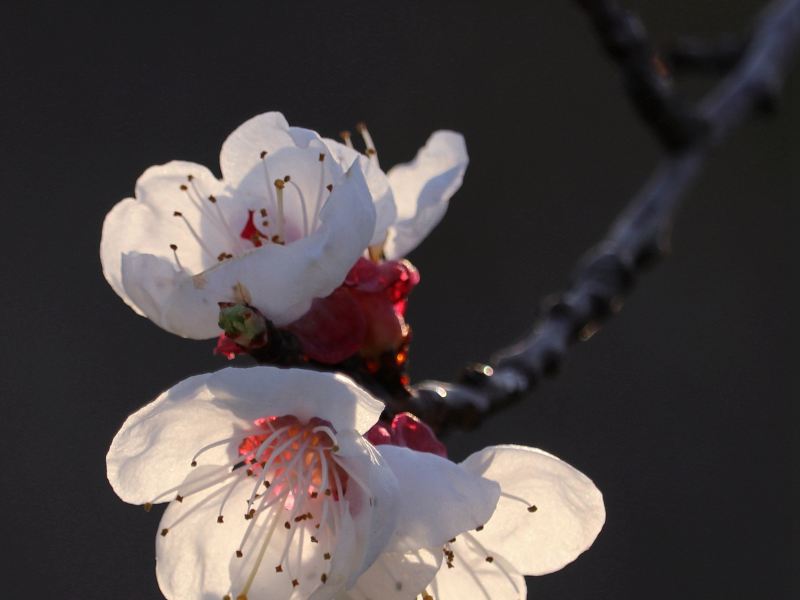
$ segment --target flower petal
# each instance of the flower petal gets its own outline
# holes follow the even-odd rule
[[[510,445],[489,447],[468,457],[462,464],[465,469],[499,483],[501,490],[501,496],[495,512],[482,531],[473,534],[485,547],[501,555],[524,575],[540,575],[559,570],[591,546],[605,522],[605,512],[602,495],[589,478],[556,457],[537,449]]]
[[[267,416],[293,415],[304,421],[314,416],[330,421],[339,432],[354,428],[361,433],[375,423],[384,405],[344,376],[297,369],[283,369],[261,366],[248,369],[227,368],[215,373],[192,377],[178,384],[129,417],[113,440],[107,456],[108,478],[116,493],[125,501],[136,504],[171,500],[178,489],[187,485],[187,478],[193,470],[189,463],[202,447],[229,440],[204,452],[198,462],[204,466],[229,465],[238,454],[238,447],[256,419]]]
[[[446,212],[449,200],[460,187],[468,162],[468,157],[463,136],[453,131],[437,131],[431,136],[412,162],[395,166],[387,173],[396,205],[398,222],[390,229],[384,252],[388,259],[401,258],[416,247],[440,221]]]
[[[481,548],[467,537],[460,537],[449,546],[454,553],[452,567],[442,566],[429,588],[435,600],[525,600],[527,593],[524,577],[501,556],[487,555]],[[491,557],[491,562],[486,560]]]
[[[376,161],[370,159],[363,154],[335,140],[328,138],[321,138],[333,157],[345,170],[350,168],[354,163],[358,162],[364,174],[375,205],[377,215],[374,233],[370,245],[382,243],[386,239],[388,228],[397,220],[397,210],[392,190],[388,178]]]
[[[423,548],[438,547],[458,534],[483,524],[491,517],[499,497],[499,486],[494,482],[474,475],[453,462],[427,452],[418,452],[407,448],[385,445],[378,448],[398,479],[400,492],[405,501],[398,503],[398,527],[393,544],[386,550],[403,552]]]
[[[197,164],[179,160],[146,169],[136,183],[135,197],[123,200],[113,207],[104,220],[100,248],[100,254],[104,275],[114,290],[139,314],[143,312],[129,296],[124,287],[122,279],[122,255],[134,252],[162,257],[175,267],[172,245],[176,245],[182,265],[194,273],[200,272],[214,264],[214,257],[203,250],[187,223],[201,236],[209,250],[218,252],[231,250],[229,236],[208,202],[208,195],[217,196],[221,204],[229,204],[223,185],[207,168]],[[177,210],[186,220],[173,216]]]
[[[224,181],[235,188],[262,160],[262,152],[272,153],[286,147],[297,147],[296,143],[289,131],[289,124],[280,112],[274,111],[258,115],[244,122],[228,136],[222,146],[220,154],[220,165]]]
[[[240,413],[251,414],[253,419],[269,415],[293,415],[302,421],[316,417],[330,422],[336,431],[343,432],[353,429],[362,435],[376,422],[384,407],[383,403],[375,398],[349,378],[341,374],[300,369],[286,369],[264,366],[246,368],[226,368],[210,375],[207,384],[217,403],[234,408]]]
[[[193,454],[204,445],[232,436],[237,421],[227,408],[215,404],[206,384],[211,375],[205,374],[188,378],[160,395],[156,400],[129,416],[113,440],[107,456],[107,476],[114,490],[124,501],[136,504],[151,502],[164,492],[181,484],[189,473]],[[223,464],[230,450],[220,446],[204,456],[212,464]],[[171,500],[171,497],[163,497],[160,501]]]
[[[307,538],[318,531],[306,520],[288,529],[284,527],[287,511],[267,510],[257,512],[252,520],[243,519],[241,514],[229,514],[221,524],[218,517],[223,499],[226,507],[241,507],[250,495],[253,484],[248,478],[241,478],[231,490],[224,485],[170,504],[163,515],[156,540],[157,572],[160,589],[169,600],[186,600],[220,598],[229,593],[234,598],[249,585],[248,596],[252,598],[291,597],[294,591],[301,597],[325,600],[332,598],[345,584],[350,574],[351,555],[359,552],[353,521],[347,509],[340,514],[337,537],[332,546],[312,543]],[[330,551],[331,560],[325,557],[324,551]],[[250,534],[244,537],[248,526],[252,526]],[[325,574],[325,584],[320,578]]]
[[[368,245],[374,227],[375,213],[363,176],[358,168],[353,168],[343,182],[336,187],[320,213],[321,225],[313,234],[285,245],[268,244],[252,250],[243,256],[215,264],[212,268],[192,276],[179,270],[173,263],[162,257],[129,253],[122,258],[122,288],[143,313],[163,328],[179,335],[200,339],[216,337],[219,333],[217,325],[218,303],[240,301],[237,295],[242,286],[250,293],[253,306],[279,326],[288,324],[307,312],[314,298],[325,297],[341,284],[350,269]]]
[[[398,483],[396,477],[380,453],[359,434],[352,430],[347,430],[336,436],[339,449],[335,454],[335,460],[344,467],[350,479],[347,495],[355,530],[358,553],[352,552],[347,555],[352,562],[348,576],[346,586],[352,586],[359,576],[366,571],[383,551],[395,530],[397,519]]]
[[[406,553],[392,552],[383,553],[344,596],[339,596],[336,600],[407,600],[420,594],[434,578],[442,563],[442,550],[420,549]]]

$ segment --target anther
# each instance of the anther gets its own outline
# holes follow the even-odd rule
[[[284,182],[287,183],[291,181],[291,176],[287,174],[283,179]]]
[[[299,586],[299,581],[297,579],[293,579],[292,582],[292,584],[293,588]]]
[[[318,497],[318,492],[316,491],[314,491],[310,493],[310,498],[315,499]]]
[[[210,195],[209,194],[208,199],[211,203],[216,203],[217,200],[215,196],[214,195]]]
[[[169,529],[167,528],[163,528],[160,533],[162,535],[160,536],[165,536],[169,533]]]
[[[319,162],[323,162],[325,159],[325,154],[323,153],[319,153],[319,157],[318,158]]]
[[[331,555],[329,552],[325,552],[323,556],[324,560],[329,560],[331,559]]]
[[[187,175],[187,180],[191,182],[192,181],[194,180],[194,176],[192,174],[188,174],[190,175]]]
[[[309,537],[312,543],[318,543],[318,539],[314,536],[313,535]]]
[[[533,505],[527,508],[528,512],[533,513],[537,511],[538,509],[539,508],[535,505]]]
[[[350,131],[345,130],[340,132],[340,136],[344,142],[349,148],[353,147],[351,138],[351,134]]]
[[[492,563],[494,559],[492,556],[487,556],[485,560],[486,560],[487,563]]]
[[[184,498],[179,494],[177,494],[175,498],[176,501],[180,503],[181,502],[182,502]]]
[[[147,502],[145,503],[144,503],[143,507],[145,511],[146,512],[150,512],[152,508],[152,503],[148,502]]]
[[[268,154],[267,151],[263,150],[260,153],[260,158],[262,159]]]
[[[330,488],[329,488],[325,490],[324,493],[327,496],[331,496],[332,492]]]
[[[217,518],[217,523],[221,524],[225,522],[224,521],[223,515],[219,515]]]
[[[232,600],[230,594],[226,594],[223,598],[222,600]]]
[[[188,190],[188,186],[184,185],[186,184],[181,184],[180,186],[180,190],[182,191],[186,191]]]
[[[266,217],[268,214],[267,210],[265,208],[261,208],[260,210],[260,214],[262,217]]]
[[[283,571],[283,569],[281,565],[279,565],[275,567],[275,571],[278,573],[284,572]]]
[[[178,248],[179,247],[175,244],[173,243],[169,245],[169,246],[171,250],[176,251]]]
[[[290,529],[291,527],[291,525],[289,521],[287,521],[284,523],[284,527],[287,529]]]
[[[173,214],[173,216],[177,217],[181,217],[184,215],[179,211],[174,211]]]
[[[484,529],[484,525],[481,525],[477,527],[475,529],[476,532],[479,532],[483,530]]]
[[[239,594],[236,599],[237,600],[248,600],[248,598],[246,594]]]
[[[449,540],[448,543],[454,543],[456,542],[456,538],[453,538]]]
[[[320,578],[322,583],[326,583],[327,579],[327,575],[324,573],[323,573]]]
[[[275,187],[280,190],[282,190],[285,186],[285,181],[282,179],[276,179],[274,182]]]
[[[196,467],[197,465],[197,464],[196,460],[192,460],[190,464],[191,467]]]
[[[333,190],[333,184],[328,184],[326,187],[326,189],[330,192],[334,191]]]

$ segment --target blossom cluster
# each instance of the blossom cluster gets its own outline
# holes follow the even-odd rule
[[[463,137],[447,130],[434,133],[412,161],[382,172],[370,132],[361,124],[364,152],[357,151],[348,133],[341,143],[287,123],[280,113],[265,113],[246,122],[230,135],[221,148],[221,180],[201,165],[177,161],[148,169],[137,182],[135,196],[117,203],[105,220],[100,250],[104,273],[112,288],[134,310],[166,330],[185,337],[218,340],[216,352],[229,358],[246,353],[265,365],[226,369],[185,379],[130,416],[114,438],[107,456],[108,481],[123,500],[146,507],[167,502],[156,537],[157,579],[162,592],[170,600],[290,598],[316,600],[526,598],[524,575],[540,575],[563,568],[592,544],[606,519],[602,496],[590,479],[558,458],[538,449],[509,445],[488,447],[458,464],[448,459],[446,447],[429,427],[410,413],[391,414],[383,403],[341,370],[375,375],[388,355],[402,375],[411,334],[404,314],[409,293],[419,282],[419,272],[404,257],[438,224],[463,179],[468,160]],[[291,348],[304,368],[286,368]]]

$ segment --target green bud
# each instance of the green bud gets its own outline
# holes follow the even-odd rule
[[[259,311],[245,304],[220,302],[219,325],[226,336],[242,347],[249,349],[261,347],[266,344],[266,321]]]

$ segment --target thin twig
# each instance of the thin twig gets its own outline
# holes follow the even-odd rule
[[[760,17],[747,48],[736,68],[697,106],[696,112],[708,126],[707,133],[679,151],[668,154],[645,185],[613,224],[606,237],[581,260],[568,288],[557,301],[550,304],[528,338],[514,346],[500,351],[493,360],[494,366],[474,365],[466,370],[459,383],[425,381],[413,387],[411,398],[394,403],[391,410],[410,410],[439,430],[451,427],[468,427],[476,424],[485,416],[520,398],[534,387],[540,378],[557,370],[571,344],[581,339],[588,339],[603,320],[617,311],[635,278],[645,265],[664,255],[668,245],[670,229],[681,199],[702,168],[711,149],[722,142],[736,128],[767,104],[773,104],[800,44],[800,0],[776,0],[766,8]],[[580,0],[582,5],[609,3]]]
[[[597,34],[608,54],[619,66],[629,95],[639,113],[667,149],[680,150],[690,145],[705,134],[707,125],[693,107],[676,93],[667,65],[650,40],[644,26],[637,16],[620,6],[616,0],[576,0],[577,4],[584,10],[591,19]]]

